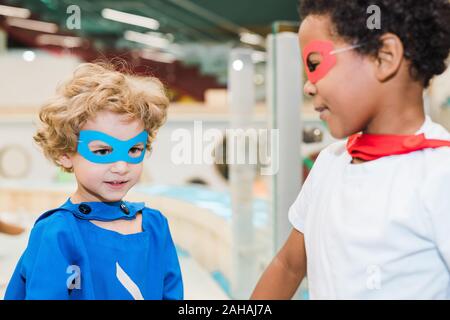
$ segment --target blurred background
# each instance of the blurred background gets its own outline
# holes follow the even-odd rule
[[[118,58],[125,61],[135,73],[157,76],[167,87],[171,102],[167,123],[160,130],[151,155],[145,162],[145,169],[141,181],[126,197],[131,201],[145,201],[148,206],[160,209],[168,219],[181,261],[187,299],[247,299],[261,274],[289,233],[288,209],[294,200],[318,153],[333,140],[313,109],[310,101],[302,95],[303,74],[296,34],[299,25],[296,0],[231,0],[223,1],[201,0],[92,1],[78,0],[0,0],[0,298],[3,293],[17,261],[26,246],[30,230],[36,218],[46,210],[61,205],[76,187],[74,176],[62,172],[47,160],[31,139],[36,129],[38,109],[54,94],[56,86],[69,77],[78,64],[105,59],[110,61]],[[427,114],[450,130],[450,71],[434,80],[425,97]],[[230,144],[226,131],[241,128],[257,134],[255,139],[244,139],[244,154],[250,158],[256,153],[256,161],[222,164]],[[306,280],[297,293],[297,299],[308,299]],[[178,152],[181,142],[187,142],[190,149],[180,160]]]

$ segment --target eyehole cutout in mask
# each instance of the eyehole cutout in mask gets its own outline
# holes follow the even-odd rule
[[[334,46],[333,42],[329,41],[316,40],[311,42],[304,48],[303,53],[303,60],[307,76],[310,82],[314,84],[324,77],[329,71],[336,63],[336,57],[330,53],[334,50]],[[309,60],[314,55],[318,55],[320,62],[317,64]]]

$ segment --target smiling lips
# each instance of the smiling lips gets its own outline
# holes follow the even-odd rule
[[[316,109],[314,110],[320,113],[320,119],[324,121],[327,117],[328,116],[329,108],[325,106],[319,106],[321,107],[317,107],[313,108]]]
[[[117,188],[119,188],[126,184],[129,181],[125,180],[115,180],[111,181],[105,181],[105,183],[106,183],[112,187]]]
[[[322,112],[326,110],[329,110],[329,108],[324,106],[322,107],[315,107],[315,109],[316,111],[321,113]]]

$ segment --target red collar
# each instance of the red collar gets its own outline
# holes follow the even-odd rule
[[[375,160],[382,157],[387,156],[404,154],[428,148],[450,147],[450,141],[431,139],[426,139],[424,134],[414,135],[384,135],[362,134],[354,134],[348,138],[347,147],[348,152],[352,157],[367,161]]]

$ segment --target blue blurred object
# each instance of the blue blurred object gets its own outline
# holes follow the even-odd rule
[[[225,192],[212,191],[206,187],[198,186],[179,186],[159,185],[157,186],[136,187],[135,190],[149,195],[160,196],[181,200],[188,202],[202,208],[208,209],[213,213],[228,220],[232,218],[231,199],[229,194]],[[269,222],[269,205],[267,201],[260,199],[254,199],[253,203],[254,217],[253,223],[255,227],[267,227]]]

